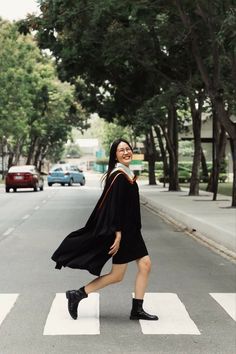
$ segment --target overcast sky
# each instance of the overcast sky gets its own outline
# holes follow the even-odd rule
[[[39,12],[38,7],[37,1],[35,0],[0,0],[0,16],[4,19],[13,20],[17,20],[23,18],[27,15],[27,13]]]

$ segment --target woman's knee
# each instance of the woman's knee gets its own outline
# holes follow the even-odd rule
[[[146,256],[141,259],[140,259],[138,264],[139,268],[139,269],[141,272],[150,273],[151,269],[151,260],[149,256]]]
[[[124,277],[124,274],[122,273],[115,273],[111,272],[110,275],[112,283],[117,283],[122,281]]]
[[[113,264],[113,268],[111,272],[110,273],[111,279],[113,283],[117,283],[122,281],[124,277],[126,270],[126,266],[118,266],[118,267],[114,265]]]

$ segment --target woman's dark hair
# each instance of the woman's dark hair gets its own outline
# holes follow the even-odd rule
[[[107,171],[103,176],[102,180],[104,181],[105,179],[105,186],[107,182],[111,172],[114,168],[117,162],[116,155],[118,145],[122,142],[126,143],[130,148],[133,152],[133,149],[129,142],[126,139],[121,138],[117,139],[111,144],[109,158],[108,167]]]

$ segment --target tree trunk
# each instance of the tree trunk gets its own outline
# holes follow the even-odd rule
[[[206,181],[208,182],[209,175],[208,174],[208,169],[205,156],[202,147],[201,148],[201,164],[202,170],[203,182]]]
[[[156,185],[155,168],[156,155],[155,148],[154,139],[152,131],[152,127],[149,132],[149,133],[146,134],[146,141],[145,141],[147,156],[148,160],[149,178],[149,185]]]
[[[230,143],[232,155],[233,165],[233,177],[232,194],[232,203],[231,205],[232,207],[236,207],[236,141],[231,139],[230,138]]]
[[[42,146],[41,155],[41,159],[40,159],[38,168],[40,172],[42,172],[42,168],[46,167],[44,165],[44,160],[46,156],[48,148],[48,147],[44,145]]]
[[[169,154],[169,191],[179,191],[180,189],[179,185],[178,172],[178,128],[177,117],[176,108],[174,104],[172,103],[170,108],[168,112],[168,134],[169,149],[170,147]]]
[[[16,165],[19,163],[20,158],[22,154],[23,146],[24,142],[24,138],[20,139],[18,139],[15,145],[14,160],[13,164]]]
[[[33,137],[31,140],[30,146],[27,158],[26,164],[28,165],[32,164],[33,158],[34,158],[35,150],[38,138],[37,137]]]
[[[198,196],[199,194],[199,183],[200,181],[199,170],[201,159],[201,117],[203,102],[203,94],[201,94],[198,98],[198,107],[196,110],[194,99],[191,95],[190,98],[190,102],[192,118],[193,131],[194,143],[194,155],[192,169],[191,178],[190,183],[189,196]]]
[[[218,121],[217,123],[217,118],[218,117],[213,114],[213,119],[215,119],[215,121],[213,121],[213,150],[212,155],[213,163],[212,170],[206,190],[213,193],[213,198],[214,202],[217,199],[218,185],[219,176],[221,163],[225,157],[225,150],[227,139],[225,129],[222,125],[221,127]]]
[[[200,176],[199,170],[201,159],[201,114],[199,117],[195,117],[195,122],[192,124],[196,127],[194,127],[194,154],[192,168],[190,183],[189,196],[198,196],[199,194],[199,188]]]
[[[164,146],[161,134],[160,128],[159,126],[155,126],[154,129],[155,130],[158,141],[161,154],[163,165],[163,173],[164,179],[163,186],[165,187],[169,173],[169,169],[167,156],[165,147]]]
[[[37,147],[34,157],[34,163],[33,163],[38,169],[39,164],[39,160],[41,155],[41,151],[42,147],[40,143]]]

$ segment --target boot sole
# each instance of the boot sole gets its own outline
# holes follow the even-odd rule
[[[154,318],[150,319],[152,318],[147,318],[135,316],[130,316],[130,320],[144,320],[151,321],[155,321],[159,320],[158,316],[157,318]]]

